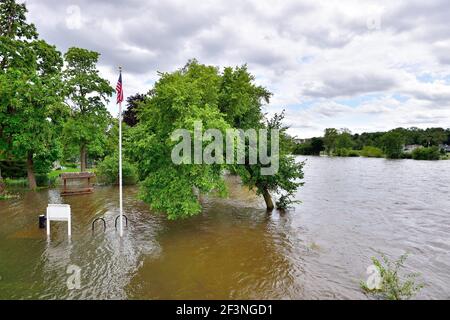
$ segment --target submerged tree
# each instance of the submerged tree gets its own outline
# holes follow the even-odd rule
[[[141,196],[154,210],[166,212],[170,219],[189,216],[199,213],[201,209],[196,193],[208,193],[214,190],[225,191],[225,186],[222,176],[224,165],[218,164],[208,165],[203,163],[177,164],[173,163],[171,157],[172,150],[179,141],[172,141],[171,137],[173,132],[178,129],[186,129],[193,134],[195,121],[202,121],[201,135],[209,128],[213,128],[223,131],[229,127],[217,107],[218,101],[218,85],[220,78],[216,68],[192,63],[183,69],[172,73],[164,73],[155,85],[152,95],[141,105],[139,125],[133,129],[132,147],[128,148],[130,158],[137,162],[142,183]],[[191,154],[184,154],[186,161],[191,160]]]
[[[261,109],[263,101],[268,102],[271,94],[266,89],[253,84],[254,78],[248,72],[245,66],[237,69],[226,68],[222,75],[216,67],[202,65],[194,60],[190,62],[182,69],[172,73],[163,73],[148,97],[140,106],[139,111],[140,122],[132,131],[133,137],[128,156],[138,164],[140,177],[142,181],[141,196],[155,210],[166,212],[170,219],[194,215],[202,210],[197,196],[215,191],[223,195],[226,191],[223,176],[225,168],[239,174],[246,185],[256,189],[257,193],[263,195],[269,209],[274,208],[271,192],[280,192],[279,208],[284,207],[289,203],[288,199],[300,184],[299,179],[303,178],[302,164],[297,164],[292,157],[287,155],[285,133],[286,128],[281,125],[282,116],[277,115],[269,121],[265,121]],[[280,131],[279,170],[272,175],[264,175],[270,165],[259,163],[255,164],[248,161],[248,149],[244,163],[229,165],[223,161],[207,162],[201,160],[208,155],[217,160],[226,158],[225,148],[209,148],[210,144],[218,139],[223,146],[227,129],[275,129]],[[199,160],[198,147],[191,139],[195,130],[202,135],[208,135],[208,139],[202,141]],[[186,148],[182,148],[181,163],[173,163],[172,158],[173,152],[180,143],[179,138]],[[185,129],[189,133],[187,137],[180,133],[175,135],[176,141],[171,140],[176,129]],[[268,151],[275,142],[269,131],[267,137]],[[201,123],[200,129],[195,125]]]
[[[24,4],[19,4],[9,0],[0,2],[0,144],[7,156],[26,161],[28,181],[30,189],[35,189],[37,185],[35,175],[36,169],[42,172],[48,171],[53,161],[57,159],[59,150],[58,145],[57,130],[61,124],[61,118],[64,114],[61,97],[61,78],[62,58],[60,53],[54,47],[39,39],[34,25],[26,23],[26,8]]]
[[[106,137],[106,131],[110,122],[110,115],[106,108],[108,99],[114,91],[109,82],[100,76],[96,66],[99,58],[99,53],[79,48],[70,48],[64,56],[67,66],[63,73],[64,77],[67,103],[72,109],[72,115],[65,125],[64,130],[64,138],[70,144],[78,146],[80,157],[80,166],[81,172],[86,171],[87,151],[92,151],[100,153]]]
[[[287,207],[295,191],[301,184],[299,180],[303,177],[302,167],[304,163],[296,163],[294,158],[290,154],[290,139],[286,133],[287,127],[283,126],[282,121],[285,113],[275,115],[270,121],[265,121],[262,111],[263,104],[270,102],[271,93],[263,87],[254,84],[254,78],[248,71],[246,66],[235,68],[225,68],[220,86],[220,100],[219,105],[222,112],[226,114],[227,120],[232,127],[239,129],[260,129],[277,130],[279,134],[277,153],[278,160],[279,164],[278,171],[273,174],[264,174],[264,169],[270,165],[260,163],[250,165],[247,153],[245,165],[235,165],[234,168],[246,185],[253,189],[264,198],[268,210],[275,208],[272,198],[272,193],[278,193],[280,197],[276,204],[278,208],[283,209]],[[267,139],[267,150],[271,150],[273,141],[269,132]]]

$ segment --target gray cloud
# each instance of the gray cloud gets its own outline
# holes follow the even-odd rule
[[[324,78],[318,85],[312,84],[307,85],[303,90],[303,94],[314,97],[325,98],[332,98],[337,97],[352,96],[388,90],[394,87],[397,83],[396,79],[393,76],[386,73],[382,74],[372,73],[365,73],[355,70],[354,73],[341,73],[336,70],[330,70],[329,74],[323,76]]]
[[[450,84],[437,81],[450,77],[450,30],[448,23],[450,4],[447,0],[357,2],[344,0],[337,2],[323,0],[313,1],[288,0],[276,2],[259,0],[198,1],[168,0],[27,0],[30,20],[35,23],[41,36],[64,52],[73,45],[100,52],[102,72],[112,81],[116,80],[115,68],[121,64],[126,71],[127,93],[146,92],[156,77],[156,71],[170,71],[183,66],[189,58],[197,58],[202,62],[219,66],[247,64],[259,83],[274,91],[273,110],[288,106],[287,121],[306,134],[321,131],[324,125],[358,129],[362,118],[370,127],[379,129],[379,118],[385,117],[384,126],[421,122],[424,126],[436,122],[449,124]],[[373,92],[382,97],[375,103],[360,103],[351,107],[336,103],[337,98],[355,99]],[[80,28],[71,28],[67,21],[73,18],[67,9],[74,4],[80,9]],[[430,115],[429,120],[410,117],[401,117],[401,113]],[[313,102],[307,112],[300,112],[299,104],[305,101]],[[431,74],[430,83],[422,83],[417,80],[422,73]],[[410,97],[407,101],[393,101],[388,98],[395,94]],[[373,28],[367,25],[371,18],[380,19],[380,25]]]

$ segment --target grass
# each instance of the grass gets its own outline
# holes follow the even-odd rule
[[[66,168],[62,170],[55,170],[48,173],[48,179],[52,181],[54,179],[58,178],[61,173],[79,172],[80,172],[80,169],[76,168]]]
[[[49,186],[53,186],[55,185],[58,178],[60,174],[65,173],[76,172],[80,172],[79,168],[74,168],[70,167],[62,170],[54,170],[48,173],[47,175],[49,183]],[[27,188],[28,186],[28,179],[26,178],[5,178],[4,181],[6,186],[10,188]],[[38,189],[44,189],[48,187],[48,186],[39,186]],[[91,172],[94,170],[92,169],[91,169],[86,170]]]
[[[15,199],[19,198],[19,196],[15,194],[7,193],[9,192],[5,192],[2,194],[0,194],[0,201],[2,200],[6,200]]]
[[[4,181],[7,187],[11,187],[15,188],[22,187],[27,187],[28,185],[28,180],[25,178],[5,178]]]

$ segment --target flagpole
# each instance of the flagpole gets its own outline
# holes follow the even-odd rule
[[[120,101],[119,104],[119,194],[120,210],[119,227],[120,231],[119,232],[120,237],[123,237],[123,200],[122,179],[122,101]],[[120,74],[121,76],[122,68],[123,67],[119,67]]]

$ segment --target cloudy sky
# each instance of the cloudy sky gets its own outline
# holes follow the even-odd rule
[[[247,64],[259,84],[265,86],[275,94],[266,109],[269,114],[286,108],[287,120],[292,134],[302,137],[321,135],[325,127],[348,128],[354,132],[385,130],[397,127],[428,127],[435,126],[450,127],[450,2],[446,0],[408,1],[298,1],[226,0],[221,1],[171,0],[158,1],[148,0],[27,0],[29,19],[37,25],[40,35],[63,52],[73,45],[101,52],[100,71],[114,86],[117,80],[117,65],[123,65],[125,96],[147,91],[157,78],[157,71],[172,71],[184,65],[189,58],[197,58],[200,62],[221,67]],[[108,110],[115,113],[115,106],[111,103]]]

